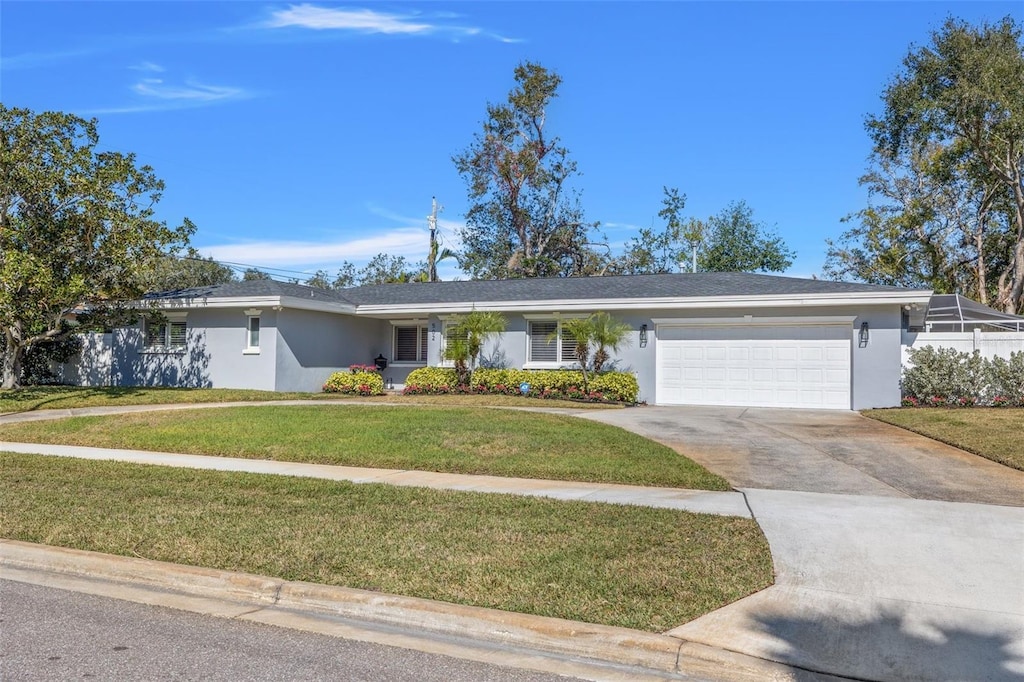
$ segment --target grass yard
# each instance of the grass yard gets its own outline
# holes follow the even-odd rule
[[[259,406],[129,414],[98,417],[81,417],[0,426],[0,441],[68,444],[325,464],[548,479],[632,484],[715,490],[730,490],[727,481],[669,448],[619,428],[569,416],[482,408],[407,406],[313,405],[309,406]]]
[[[513,496],[352,484],[299,478],[174,469],[139,465],[0,453],[5,482],[0,489],[0,529],[10,539],[264,575],[661,632],[763,588],[772,583],[772,564],[767,542],[756,524],[748,519],[595,503],[565,502]]]
[[[69,409],[87,407],[195,403],[291,400],[342,400],[349,399],[406,404],[485,406],[562,407],[577,409],[621,409],[621,405],[543,400],[513,396],[463,395],[439,396],[408,396],[390,395],[369,398],[336,394],[264,391],[241,389],[208,389],[124,387],[107,387],[99,388],[56,386],[43,386],[11,390],[0,390],[0,414],[50,409]]]
[[[194,403],[264,401],[331,398],[336,396],[317,393],[295,393],[239,389],[199,389],[177,388],[113,387],[96,388],[63,386],[40,386],[11,390],[0,390],[0,414],[50,409],[69,409],[85,407],[92,407]]]
[[[864,411],[865,416],[889,423],[946,443],[1016,469],[1024,470],[1024,408],[972,408],[960,409],[938,408],[902,408]]]

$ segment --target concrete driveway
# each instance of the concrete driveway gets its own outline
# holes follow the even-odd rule
[[[869,419],[855,412],[714,407],[647,407],[621,410],[595,411],[580,416],[625,428],[665,444],[728,479],[733,487],[979,503],[1024,507],[1024,473],[893,426]]]
[[[741,490],[770,544],[776,572],[776,585],[670,631],[687,640],[788,664],[806,670],[865,680],[990,680],[1024,682],[1024,508],[1024,473],[850,412],[694,407],[650,407],[580,415],[631,430],[666,444],[720,474]]]

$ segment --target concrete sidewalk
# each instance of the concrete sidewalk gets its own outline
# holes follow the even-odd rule
[[[741,493],[579,482],[442,473],[407,470],[376,469],[249,459],[60,445],[0,442],[0,451],[99,460],[106,460],[186,468],[308,477],[362,483],[380,483],[399,486],[495,493],[644,506],[750,518],[750,512]]]

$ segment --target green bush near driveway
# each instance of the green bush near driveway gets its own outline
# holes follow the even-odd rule
[[[319,405],[218,408],[126,414],[108,417],[81,417],[0,426],[0,440],[67,444],[340,465],[563,480],[618,483],[716,490],[729,490],[728,482],[665,446],[619,428],[579,418],[515,410],[420,406]]]
[[[975,405],[990,405],[1002,407],[1024,407],[1024,352],[1011,353],[1009,358],[985,358],[977,351],[968,353],[949,348],[935,348],[929,345],[909,351],[910,366],[904,368],[901,382],[904,407],[927,406],[969,407]]]

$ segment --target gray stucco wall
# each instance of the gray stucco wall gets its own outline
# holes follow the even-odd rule
[[[390,355],[390,324],[386,321],[320,312],[285,308],[277,314],[277,352],[275,368],[276,380],[275,389],[279,391],[320,391],[325,380],[334,372],[347,368],[353,364],[371,364],[378,354]]]
[[[242,388],[274,390],[276,336],[273,332],[277,313],[270,309],[261,310],[260,350],[258,354],[243,354],[247,344],[246,330],[247,318],[243,309],[204,309],[188,311],[186,316],[187,340],[183,350],[151,350],[143,348],[143,323],[114,331],[111,383],[118,386],[152,386]]]
[[[246,354],[246,314],[240,309],[189,310],[187,317],[188,341],[184,352],[145,351],[142,347],[142,325],[113,332],[110,381],[115,385],[211,386],[287,391],[319,391],[328,375],[354,364],[371,364],[379,353],[392,360],[393,329],[390,321],[295,309],[262,309],[260,354]],[[607,311],[631,327],[627,343],[612,359],[615,368],[637,374],[641,400],[657,404],[656,363],[657,329],[654,318],[708,318],[830,316],[856,316],[851,327],[852,409],[895,406],[900,402],[901,342],[901,317],[898,305],[855,307],[850,306],[755,309],[698,309],[627,311]],[[528,320],[521,314],[509,313],[507,331],[483,347],[482,366],[521,367],[527,362]],[[441,365],[443,319],[435,316],[428,318],[428,365]],[[401,385],[416,366],[391,364],[384,376]],[[862,348],[857,341],[857,331],[864,320],[870,325],[870,341]],[[646,323],[649,343],[642,349],[639,344],[639,329]]]
[[[855,316],[850,332],[851,344],[851,409],[897,406],[900,402],[901,346],[901,316],[899,305],[860,307],[847,306],[794,308],[740,308],[711,310],[702,308],[669,310],[624,311],[607,310],[616,318],[626,323],[631,329],[626,345],[612,356],[615,369],[632,372],[637,376],[641,400],[656,404],[656,359],[657,327],[652,320],[671,318],[736,318],[750,315],[754,317]],[[483,365],[522,368],[527,360],[527,320],[522,314],[508,313],[506,317],[508,324],[506,332],[486,346],[482,355]],[[428,352],[431,365],[440,364],[442,319],[431,317],[431,329],[437,332],[430,335]],[[870,339],[866,346],[860,347],[857,337],[861,322],[869,323]],[[642,348],[639,343],[640,329],[645,323],[648,329],[648,344]]]

